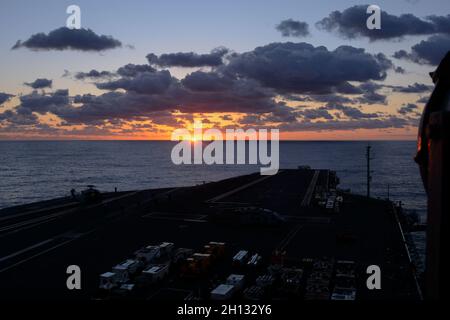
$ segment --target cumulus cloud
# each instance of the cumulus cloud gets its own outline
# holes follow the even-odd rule
[[[277,30],[281,33],[283,37],[304,37],[309,35],[309,27],[307,23],[306,22],[296,21],[291,19],[287,19],[280,22],[276,27]]]
[[[257,80],[263,85],[274,89],[281,93],[327,93],[337,91],[344,85],[347,91],[351,86],[348,81],[362,82],[372,80],[384,80],[388,69],[392,68],[392,63],[382,54],[373,55],[368,53],[363,49],[346,46],[341,46],[332,51],[322,46],[316,47],[307,43],[272,43],[238,55],[232,58],[228,64],[221,69],[226,74],[236,77],[245,77]]]
[[[208,72],[196,71],[188,75],[182,80],[182,84],[187,88],[194,91],[223,91],[231,87],[233,83],[232,79],[219,74],[215,72]]]
[[[0,123],[5,124],[13,127],[22,126],[39,125],[38,117],[30,111],[23,109],[18,110],[7,110],[1,113],[0,114]]]
[[[101,83],[97,83],[97,88],[106,90],[110,90],[123,89],[128,91],[132,91],[137,93],[152,94],[159,94],[164,93],[174,80],[171,76],[169,71],[164,70],[157,72],[145,72],[139,73],[133,78],[122,78],[117,80],[106,82]]]
[[[411,14],[403,14],[399,16],[390,14],[383,10],[381,12],[381,18],[382,28],[371,30],[366,27],[366,21],[369,15],[366,12],[368,5],[356,5],[341,11],[334,11],[320,21],[316,24],[318,28],[331,32],[336,32],[345,38],[350,39],[360,37],[366,37],[373,41],[376,40],[399,38],[410,35],[430,35],[440,33],[444,33],[449,34],[450,15],[444,16],[431,16],[423,19]]]
[[[14,96],[15,95],[7,94],[9,93],[0,92],[0,105],[4,103]]]
[[[88,72],[78,72],[75,74],[75,78],[79,80],[82,80],[88,78],[94,79],[103,78],[108,78],[114,75],[114,74],[108,71],[98,71],[94,69],[93,69]]]
[[[34,89],[51,88],[52,84],[52,80],[44,78],[39,78],[32,82],[25,82],[24,85],[28,86]]]
[[[157,70],[155,69],[149,65],[145,64],[131,64],[131,63],[121,67],[117,70],[117,74],[124,77],[131,77],[135,76],[139,73],[146,72],[154,72]]]
[[[199,54],[192,52],[183,52],[163,54],[158,56],[152,53],[148,54],[147,57],[148,60],[151,65],[155,65],[161,67],[201,67],[205,66],[216,67],[223,64],[223,58],[229,51],[228,49],[221,47],[213,50],[208,54]]]
[[[67,106],[69,102],[69,94],[67,89],[65,90],[58,90],[54,92],[50,93],[39,93],[36,91],[34,91],[30,94],[20,96],[20,104],[16,110],[22,111],[27,110],[27,112],[35,112],[41,114],[46,114],[47,112],[51,112],[56,114],[58,109],[62,108]]]
[[[28,39],[24,41],[18,40],[12,49],[27,48],[33,50],[43,50],[47,51],[52,50],[69,50],[92,51],[102,51],[117,48],[122,46],[121,42],[111,36],[102,35],[98,35],[90,29],[70,29],[66,27],[62,27],[51,31],[47,34],[43,33],[38,33],[33,35]]]
[[[443,58],[450,49],[450,35],[445,35],[434,35],[430,37],[426,40],[423,40],[417,44],[412,47],[410,53],[404,50],[400,50],[394,53],[394,57],[398,59],[404,59],[412,61],[416,63],[421,64],[438,65]]]

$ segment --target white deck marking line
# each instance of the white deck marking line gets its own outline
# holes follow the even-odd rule
[[[302,208],[303,207],[309,206],[313,193],[314,190],[316,186],[320,171],[319,170],[315,170],[314,174],[309,185],[301,204]]]
[[[141,216],[143,218],[152,217],[150,218],[157,217],[161,217],[163,218],[168,217],[173,218],[186,219],[183,217],[187,217],[195,219],[203,219],[209,215],[205,214],[186,213],[180,212],[168,212],[158,211],[155,211],[151,212]]]
[[[290,242],[298,232],[299,230],[303,228],[303,225],[298,225],[289,232],[286,236],[280,243],[278,247],[278,250],[281,251],[285,249]]]
[[[95,228],[83,233],[78,233],[73,237],[61,243],[54,246],[29,257],[11,265],[2,269],[0,269],[0,273],[1,273],[33,259],[44,254],[54,250],[62,246],[81,238],[82,237],[90,234],[97,230],[99,228]],[[56,239],[60,237],[67,237],[68,232],[64,233],[51,239],[45,240],[47,241],[51,241]]]
[[[0,238],[2,238],[14,233],[20,232],[20,231],[35,227],[39,225],[53,221],[57,219],[57,217],[53,217],[40,222],[32,223],[25,225],[26,226],[16,228],[10,231],[5,232],[0,234]]]
[[[215,202],[222,199],[227,197],[231,195],[241,191],[256,184],[261,182],[274,176],[275,175],[266,175],[268,176],[263,176],[263,177],[253,181],[229,191],[217,196],[210,199],[206,201],[208,203]],[[278,172],[280,173],[283,171],[281,170]]]
[[[7,215],[3,217],[0,217],[0,221],[2,221],[12,219],[19,217],[33,214],[38,213],[42,211],[43,212],[62,208],[71,207],[77,204],[78,203],[72,202],[62,205],[54,206],[46,208],[36,209],[37,210],[28,211],[21,213],[11,215]]]
[[[10,225],[5,226],[0,228],[0,232],[8,231],[8,230],[20,228],[17,230],[22,230],[25,229],[20,227],[32,225],[32,226],[36,226],[42,224],[37,222],[42,222],[42,223],[47,222],[52,220],[58,217],[74,212],[78,209],[78,207],[66,210],[35,218],[23,221]],[[89,206],[85,209],[92,209],[99,206],[106,204],[113,201],[121,199],[126,197],[134,195],[142,191],[138,191],[129,193],[116,197],[103,201],[100,203]]]
[[[298,221],[300,221],[306,223],[313,223],[311,224],[318,223],[329,223],[331,222],[331,218],[325,217],[318,217],[304,216],[287,215],[283,215],[283,217],[289,220]]]
[[[31,224],[42,221],[50,219],[70,213],[66,211],[62,211],[64,212],[59,212],[44,216],[28,220],[17,223],[0,228],[0,232],[6,231]]]
[[[4,272],[10,269],[29,261],[37,257],[54,250],[66,244],[75,240],[76,239],[70,239],[61,243],[50,248],[40,252],[25,259],[11,265],[2,269],[0,269],[0,273]]]
[[[199,219],[194,219],[175,217],[170,217],[152,216],[148,216],[145,218],[152,219],[160,220],[177,221],[195,222],[199,222],[203,223],[208,221],[205,220]]]
[[[51,238],[35,244],[23,249],[16,252],[0,258],[0,262],[7,260],[23,253],[34,249],[50,242],[54,240],[55,239]]]
[[[146,218],[150,217],[155,214],[155,212],[151,212],[147,214],[146,214],[140,217],[145,218]]]
[[[89,209],[94,208],[101,205],[105,204],[131,196],[135,195],[143,191],[136,191],[134,192],[126,193],[126,194],[119,196],[115,197],[105,200],[100,203],[89,206],[86,208]]]
[[[203,223],[207,222],[206,220],[198,219],[183,219],[183,221],[190,222]]]

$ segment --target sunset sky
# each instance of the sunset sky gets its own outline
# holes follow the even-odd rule
[[[450,2],[446,0],[412,0],[376,1],[382,10],[381,30],[368,30],[366,24],[368,3],[358,1],[273,1],[83,1],[41,1],[32,5],[30,1],[2,0],[0,4],[0,139],[168,139],[175,128],[190,128],[194,120],[202,120],[204,127],[227,128],[278,128],[282,139],[325,140],[415,139],[421,111],[432,89],[429,75],[450,47]],[[81,8],[81,30],[70,30],[65,27],[67,17],[66,8],[74,3]]]

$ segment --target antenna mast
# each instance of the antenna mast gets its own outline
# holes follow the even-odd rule
[[[370,154],[371,150],[371,146],[369,144],[366,148],[366,152],[367,168],[367,197],[370,197],[370,184],[372,179],[370,167],[370,162],[372,159]]]

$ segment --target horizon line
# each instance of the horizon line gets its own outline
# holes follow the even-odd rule
[[[120,141],[129,142],[174,142],[191,141],[189,140],[181,140],[159,139],[0,139],[0,142],[37,142],[41,141],[50,142],[68,142],[72,141],[85,142],[107,142],[111,141],[116,142]],[[408,141],[417,141],[417,139],[279,139],[280,142],[346,142],[385,141],[397,141],[401,142]],[[195,142],[228,141],[230,140],[224,139],[213,139],[209,140],[196,140]],[[254,139],[250,140],[246,139],[235,139],[231,141],[260,141],[260,139]],[[269,138],[267,141],[271,141]]]

